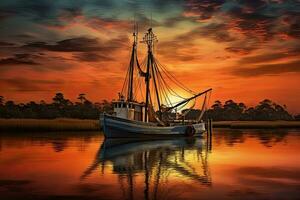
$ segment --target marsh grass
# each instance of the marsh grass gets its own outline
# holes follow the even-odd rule
[[[72,119],[59,118],[57,119],[0,119],[0,130],[13,131],[96,131],[100,130],[99,121],[97,120],[92,120]]]
[[[0,119],[0,131],[46,131],[44,132],[51,131],[100,131],[101,129],[99,124],[99,120],[89,120],[77,119],[60,118],[56,119]],[[213,127],[218,128],[231,128],[242,129],[255,128],[259,129],[278,128],[300,128],[300,121],[217,121],[213,123]]]

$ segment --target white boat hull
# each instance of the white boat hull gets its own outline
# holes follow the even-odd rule
[[[195,131],[193,135],[188,136],[198,136],[205,132],[205,123],[200,123],[188,125],[177,125],[164,127],[155,125],[155,124],[138,121],[130,120],[112,116],[111,115],[103,114],[100,119],[100,123],[102,126],[104,134],[106,138],[130,138],[149,137],[153,138],[154,137],[187,136],[186,130],[188,126],[193,126]]]

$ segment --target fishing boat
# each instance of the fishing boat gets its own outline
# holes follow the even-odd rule
[[[100,123],[103,129],[104,134],[106,138],[139,138],[170,137],[183,136],[187,137],[198,136],[205,132],[205,124],[202,120],[210,94],[211,88],[201,92],[195,92],[191,90],[184,85],[158,61],[155,55],[155,45],[157,42],[157,38],[150,27],[141,42],[147,45],[147,53],[143,62],[139,63],[137,54],[138,38],[138,29],[135,23],[133,34],[133,43],[129,65],[123,86],[117,100],[113,100],[113,113],[103,113],[100,117]],[[185,116],[194,108],[196,100],[202,97],[202,104],[201,109],[198,109],[198,116],[194,119],[186,119]],[[185,96],[177,91],[182,90]]]

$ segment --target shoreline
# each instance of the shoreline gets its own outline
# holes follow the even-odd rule
[[[0,131],[18,131],[22,132],[31,131],[50,131],[48,132],[55,131],[101,131],[99,120],[77,119],[57,118],[59,119],[0,119]],[[220,128],[243,129],[266,129],[289,128],[300,128],[300,121],[216,121],[212,123],[214,128]]]

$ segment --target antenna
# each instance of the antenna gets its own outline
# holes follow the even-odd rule
[[[137,46],[138,40],[138,22],[137,24],[135,16],[134,14],[134,19],[133,32],[134,42],[134,46]]]
[[[152,28],[152,8],[151,11],[151,15],[150,28]]]
[[[156,35],[152,32],[152,28],[149,28],[148,31],[143,38],[142,43],[143,43],[147,44],[148,48],[148,49],[151,53],[154,48],[154,43],[156,43],[158,41]]]

